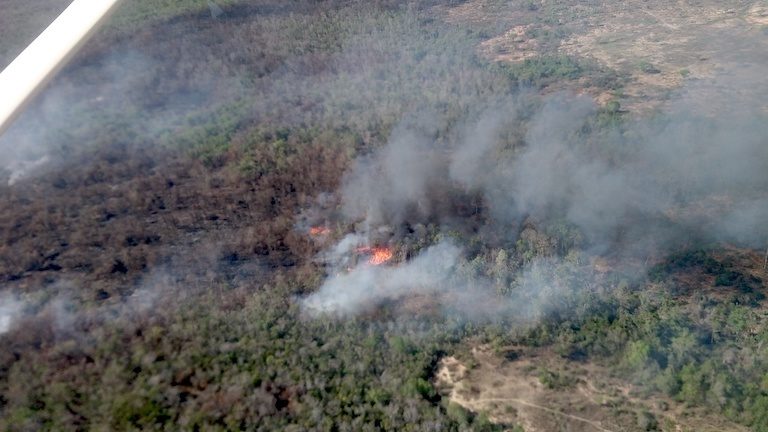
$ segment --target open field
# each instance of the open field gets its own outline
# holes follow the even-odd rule
[[[749,429],[702,410],[688,407],[671,398],[643,393],[621,378],[606,374],[606,367],[585,362],[570,362],[552,352],[531,350],[524,347],[512,347],[496,352],[485,345],[473,349],[469,361],[473,367],[469,370],[454,357],[443,358],[436,376],[436,386],[446,393],[448,400],[475,412],[485,412],[492,421],[503,424],[520,424],[526,432],[564,430],[591,432],[596,431],[646,431],[653,425],[663,431],[745,431]]]
[[[591,59],[628,77],[628,83],[618,92],[612,91],[602,94],[596,89],[589,89],[602,103],[617,98],[627,109],[645,111],[659,107],[662,101],[669,99],[670,92],[677,92],[683,87],[695,87],[690,93],[709,109],[713,100],[765,100],[766,90],[759,65],[764,64],[766,48],[765,5],[761,2],[745,1],[723,2],[598,2],[570,5],[565,2],[530,2],[511,8],[509,2],[479,0],[466,2],[446,10],[447,19],[456,22],[467,22],[492,30],[495,35],[481,43],[481,51],[489,57],[502,62],[515,62],[530,58],[545,50]]]

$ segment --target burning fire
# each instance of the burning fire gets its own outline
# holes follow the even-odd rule
[[[372,265],[377,266],[384,264],[390,261],[393,257],[393,251],[388,247],[378,246],[380,247],[362,247],[357,249],[357,253],[370,254],[368,261],[368,263]]]
[[[317,227],[311,227],[308,233],[312,236],[319,236],[326,235],[330,233],[330,229],[326,227],[319,226]]]

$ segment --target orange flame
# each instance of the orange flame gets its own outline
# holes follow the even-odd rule
[[[372,265],[377,266],[384,264],[390,261],[393,257],[393,251],[388,247],[362,247],[357,249],[357,253],[362,253],[371,254],[367,262]]]
[[[317,227],[311,227],[308,233],[312,236],[317,236],[326,235],[330,233],[330,229],[326,227],[322,227],[321,226]]]
[[[393,258],[393,253],[390,248],[384,247],[378,247],[371,250],[373,251],[372,255],[369,260],[369,263],[373,265],[381,265],[389,261]]]

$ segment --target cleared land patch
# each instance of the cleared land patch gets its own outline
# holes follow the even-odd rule
[[[526,432],[566,430],[571,431],[637,431],[652,430],[675,431],[746,431],[747,429],[700,410],[694,410],[665,397],[639,395],[633,387],[620,379],[606,375],[605,368],[592,363],[568,361],[548,351],[519,347],[509,347],[499,351],[486,346],[472,348],[471,357],[463,362],[455,357],[441,359],[436,376],[436,385],[450,401],[474,412],[485,413],[493,422],[505,424],[521,424]]]

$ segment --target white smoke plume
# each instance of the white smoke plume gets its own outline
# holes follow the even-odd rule
[[[24,303],[8,294],[4,294],[0,299],[0,335],[4,334],[10,331],[16,319],[23,314]]]
[[[663,116],[629,121],[613,128],[594,127],[600,110],[591,99],[567,94],[549,96],[532,116],[525,117],[522,107],[529,105],[526,94],[478,108],[445,134],[438,133],[439,117],[424,115],[407,118],[394,128],[387,146],[355,162],[340,191],[343,211],[348,222],[361,222],[359,232],[346,237],[328,253],[340,257],[351,247],[366,242],[377,227],[386,226],[398,231],[398,226],[432,222],[451,229],[469,222],[456,215],[456,208],[475,193],[482,198],[483,231],[501,233],[509,241],[515,241],[525,220],[535,223],[560,220],[578,229],[585,239],[586,253],[622,257],[655,256],[702,241],[723,241],[750,247],[764,247],[768,234],[764,221],[768,220],[768,124],[761,112],[740,110],[714,118],[683,109],[682,100]],[[476,299],[479,287],[490,286],[486,274],[459,280],[448,274],[461,260],[462,252],[452,245],[453,258],[437,264],[432,249],[396,268],[355,267],[348,273],[333,274],[304,304],[311,309],[349,314],[410,293],[435,292],[436,286],[449,287],[454,296],[470,289]],[[528,284],[528,276],[555,264],[547,260],[524,269],[513,294],[492,309],[535,319],[558,309],[550,303],[564,287],[550,279]],[[522,143],[509,140],[510,130],[523,137]]]
[[[417,292],[426,293],[447,290],[461,252],[459,248],[449,242],[441,242],[427,249],[410,261],[395,267],[362,264],[346,272],[342,272],[331,276],[317,292],[303,300],[303,306],[311,313],[337,313],[343,315],[351,315],[379,304],[387,300],[396,299],[407,294]]]
[[[107,323],[123,323],[127,325],[156,314],[159,307],[174,307],[185,300],[193,288],[188,284],[181,285],[179,277],[169,268],[159,268],[148,273],[137,285],[130,294],[123,297],[116,296],[94,304],[89,304],[82,296],[83,290],[77,283],[63,279],[47,286],[45,290],[32,291],[23,297],[7,293],[0,296],[0,335],[11,332],[24,331],[25,325],[32,323],[40,324],[51,331],[50,335],[58,340],[74,340],[86,343],[100,327]]]

